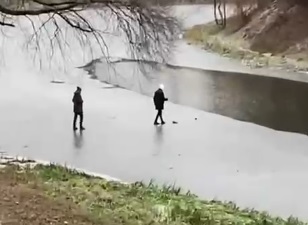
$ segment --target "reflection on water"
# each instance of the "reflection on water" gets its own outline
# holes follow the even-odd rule
[[[77,149],[81,149],[83,146],[83,133],[81,130],[79,133],[76,131],[74,131],[74,147]]]
[[[240,120],[251,122],[279,130],[303,133],[308,135],[308,106],[307,102],[308,92],[308,84],[299,82],[269,77],[257,76],[235,73],[218,72],[176,67],[172,66],[161,66],[159,71],[152,71],[149,65],[145,76],[138,70],[136,62],[118,62],[113,64],[112,70],[104,63],[96,64],[96,76],[102,81],[118,85],[124,88],[138,92],[148,96],[152,96],[159,83],[164,83],[165,87],[165,92],[171,102],[184,105],[191,106],[198,109],[223,115]]]
[[[163,125],[158,125],[160,126],[154,126],[155,131],[154,134],[154,142],[157,143],[157,144],[154,150],[155,151],[153,155],[156,156],[158,156],[160,153],[162,148],[163,140]]]

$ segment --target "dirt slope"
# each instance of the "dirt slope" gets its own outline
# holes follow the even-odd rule
[[[251,50],[257,51],[262,53],[267,52],[271,52],[275,54],[290,54],[307,53],[308,45],[308,31],[307,26],[308,20],[308,8],[307,4],[301,4],[300,1],[281,0],[279,1],[275,1],[266,8],[252,16],[251,21],[239,31],[242,35],[243,38],[249,41]]]

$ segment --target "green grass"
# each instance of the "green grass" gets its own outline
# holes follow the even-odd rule
[[[252,209],[241,209],[231,202],[222,202],[214,200],[210,201],[203,201],[199,199],[194,195],[190,193],[182,193],[181,189],[173,186],[161,186],[156,185],[152,182],[145,184],[139,182],[131,184],[124,184],[117,182],[112,182],[99,178],[90,176],[64,167],[53,165],[46,166],[38,165],[33,168],[23,168],[16,166],[9,166],[0,170],[4,173],[12,174],[18,181],[36,185],[37,187],[42,186],[48,195],[53,198],[63,198],[68,201],[72,201],[88,212],[92,219],[103,224],[143,225],[152,224],[189,225],[187,224],[196,225],[206,224],[213,225],[220,224],[227,225],[232,224],[243,225],[252,224],[295,225],[306,224],[292,217],[286,220],[280,218],[272,217],[267,212],[258,212]]]

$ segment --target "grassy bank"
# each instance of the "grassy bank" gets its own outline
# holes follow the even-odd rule
[[[245,65],[254,68],[270,67],[271,68],[295,71],[308,71],[308,59],[306,55],[298,54],[274,54],[270,52],[264,52],[252,51],[250,48],[250,43],[242,37],[242,33],[239,31],[240,27],[236,17],[228,19],[227,25],[226,29],[222,29],[213,22],[207,24],[194,26],[194,27],[186,31],[185,38],[191,44],[198,45],[208,51],[211,51],[219,54],[223,56],[239,60]]]
[[[234,203],[225,203],[217,201],[202,201],[190,193],[183,194],[179,188],[169,187],[159,187],[153,184],[145,185],[141,183],[127,184],[113,182],[79,173],[63,167],[52,165],[48,166],[38,165],[32,168],[9,165],[0,170],[0,196],[3,200],[0,204],[0,223],[5,224],[5,222],[15,220],[16,224],[106,224],[110,225],[163,224],[185,225],[190,224],[196,225],[203,224],[275,224],[279,225],[290,224],[298,225],[303,223],[293,218],[286,220],[272,217],[266,213],[262,213],[249,209],[240,210]]]

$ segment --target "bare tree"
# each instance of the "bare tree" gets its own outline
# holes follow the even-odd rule
[[[79,48],[87,48],[94,55],[93,51],[100,50],[100,55],[110,56],[109,45],[113,43],[113,38],[125,38],[125,45],[129,47],[130,57],[136,60],[154,60],[160,62],[166,61],[172,49],[174,41],[179,31],[179,25],[176,19],[171,16],[168,8],[153,4],[153,2],[144,0],[6,0],[2,0],[0,4],[0,25],[6,29],[13,29],[19,27],[28,29],[29,38],[27,42],[28,46],[35,46],[36,51],[39,52],[48,45],[50,47],[48,52],[44,52],[51,57],[53,57],[55,49],[59,50],[64,57],[68,48],[76,48],[76,46],[72,46],[68,37],[68,32],[70,33],[70,37],[79,43]]]

